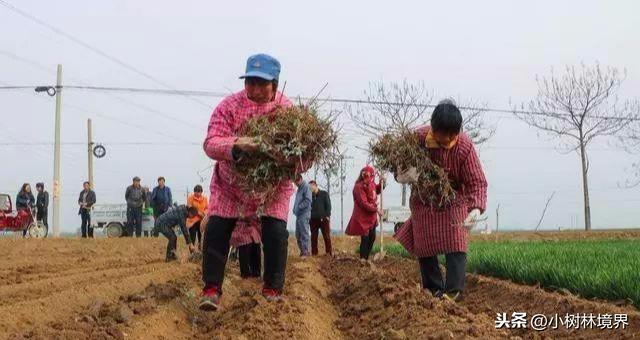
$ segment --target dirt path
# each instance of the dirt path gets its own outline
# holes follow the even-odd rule
[[[514,338],[619,339],[640,337],[640,315],[635,308],[588,300],[476,275],[468,275],[467,297],[461,304],[455,304],[435,299],[420,289],[418,268],[414,261],[389,257],[373,265],[360,263],[351,252],[340,253],[336,258],[320,257],[303,259],[290,255],[284,301],[270,304],[260,295],[261,281],[240,279],[237,263],[230,263],[224,286],[223,311],[208,314],[197,309],[201,270],[197,263],[167,264],[163,262],[164,239],[140,240],[46,240],[40,241],[0,240],[0,255],[5,259],[0,266],[0,339],[212,339],[453,339],[462,338],[505,339]],[[573,313],[624,313],[629,315],[629,326],[624,330],[569,330],[562,328],[541,332],[530,330],[499,330],[494,327],[496,314],[513,312],[547,315]],[[353,242],[347,241],[345,247],[351,250]]]

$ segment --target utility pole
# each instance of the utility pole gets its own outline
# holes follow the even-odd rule
[[[345,157],[343,152],[340,156],[340,217],[341,231],[344,236],[344,183],[346,179],[345,171],[345,167],[344,160],[347,159],[352,159],[353,157]]]
[[[93,147],[94,145],[92,135],[92,120],[88,118],[87,123],[88,148],[88,179],[91,190],[95,188],[94,184],[93,159],[94,158],[93,153]]]
[[[500,204],[498,204],[496,210],[496,232],[498,232],[499,228],[499,212]]]
[[[58,63],[57,68],[56,93],[55,129],[54,160],[54,172],[53,195],[53,237],[59,237],[60,229],[60,213],[61,209],[60,204],[60,200],[62,187],[60,169],[61,171],[61,112],[62,90],[62,65]]]

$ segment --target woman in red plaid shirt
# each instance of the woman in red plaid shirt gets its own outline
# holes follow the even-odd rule
[[[471,139],[462,132],[462,117],[460,111],[452,101],[446,100],[437,105],[431,117],[431,125],[418,129],[417,133],[432,161],[444,168],[451,183],[456,192],[454,200],[443,208],[421,202],[414,192],[410,201],[411,217],[394,236],[408,251],[419,259],[423,288],[430,291],[434,296],[455,301],[461,299],[464,288],[467,246],[469,233],[486,207],[487,193],[487,182],[479,159]],[[396,180],[401,183],[412,183],[416,181],[416,172],[411,169],[397,175]],[[437,258],[438,254],[444,254],[446,259],[446,280],[443,281]]]
[[[204,144],[204,150],[209,157],[217,161],[214,169],[210,186],[211,193],[208,210],[208,220],[204,237],[203,254],[203,277],[204,285],[200,308],[206,310],[217,310],[220,306],[225,268],[229,250],[229,242],[237,220],[241,217],[249,218],[255,216],[260,203],[258,199],[245,194],[235,182],[234,163],[243,157],[250,157],[258,148],[258,144],[251,138],[236,135],[244,123],[253,117],[270,113],[279,107],[292,106],[290,100],[277,91],[280,63],[273,57],[263,54],[248,57],[245,74],[239,78],[244,79],[245,89],[227,97],[218,105],[212,114]],[[284,285],[287,256],[288,232],[286,228],[290,198],[294,190],[291,180],[284,180],[279,183],[275,198],[263,203],[261,220],[264,257],[264,283],[262,293],[267,300],[272,301],[280,299]]]

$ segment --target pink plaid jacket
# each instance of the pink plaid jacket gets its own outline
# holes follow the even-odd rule
[[[258,208],[259,202],[256,198],[247,195],[235,184],[233,166],[232,147],[239,136],[237,134],[245,122],[254,116],[268,114],[280,106],[287,107],[292,105],[291,101],[280,93],[276,93],[276,100],[265,104],[258,104],[248,99],[244,90],[227,97],[216,107],[212,114],[208,128],[208,133],[204,143],[204,150],[209,157],[217,161],[213,171],[210,187],[211,192],[208,210],[208,215],[229,218],[247,217],[254,216]],[[290,180],[283,180],[279,185],[275,199],[266,203],[262,214],[286,221],[288,216],[288,211],[290,198],[294,191],[293,185]]]
[[[427,257],[454,252],[467,252],[469,232],[462,225],[464,220],[472,209],[477,208],[483,212],[486,208],[487,192],[487,182],[479,159],[471,139],[462,132],[456,145],[451,149],[433,148],[425,149],[435,163],[441,166],[447,171],[449,179],[457,187],[456,196],[451,205],[442,209],[432,206],[422,204],[418,197],[411,197],[410,203],[411,217],[400,229],[395,237],[410,253],[418,257]],[[423,142],[430,127],[424,127],[416,130]]]
[[[255,218],[240,220],[239,219],[232,234],[230,241],[231,246],[237,248],[244,245],[255,243],[260,244],[261,242],[261,231],[262,229],[260,220],[257,217]]]

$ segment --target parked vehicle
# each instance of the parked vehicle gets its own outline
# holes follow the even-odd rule
[[[127,216],[127,204],[97,204],[93,206],[91,214],[91,222],[93,228],[105,228],[105,234],[110,238],[128,236],[128,228],[126,228]],[[150,235],[154,225],[154,220],[152,212],[149,208],[143,211],[142,224],[142,228],[144,236],[148,236]]]
[[[0,231],[7,231],[20,232],[27,230],[28,237],[37,238],[42,238],[46,237],[48,233],[48,229],[42,221],[37,221],[35,209],[27,210],[20,210],[14,211],[10,195],[6,194],[0,194]]]
[[[390,223],[394,224],[394,233],[410,218],[411,214],[409,207],[404,207],[391,207],[383,210],[383,216],[382,221],[386,223]]]

